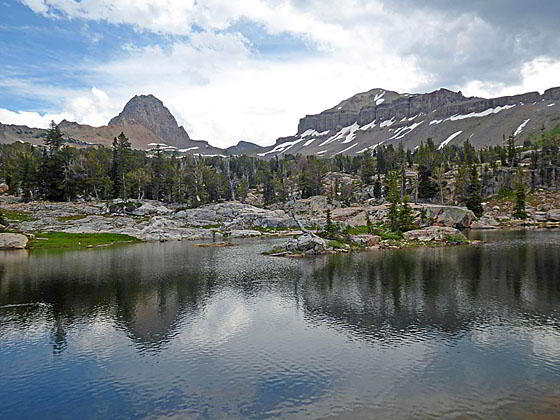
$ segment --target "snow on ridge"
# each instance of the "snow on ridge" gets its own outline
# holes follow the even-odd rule
[[[335,155],[341,154],[351,149],[359,144],[360,143],[355,143],[345,149],[342,150],[338,152],[333,154],[332,157],[337,156]]]
[[[178,151],[182,153],[185,153],[191,150],[195,150],[199,148],[198,146],[193,146],[195,147],[192,147],[184,149],[179,149]]]
[[[520,125],[514,133],[513,135],[514,137],[518,135],[522,132],[524,128],[530,120],[529,118],[522,123]]]
[[[376,122],[375,120],[361,127],[360,128],[361,131],[365,131],[376,126]]]
[[[377,143],[371,146],[365,148],[355,153],[359,154],[363,153],[369,150],[374,150],[379,146],[386,142],[388,140],[384,140],[382,141]]]
[[[375,95],[374,100],[375,104],[378,105],[382,104],[385,100],[383,97],[384,96],[386,92],[384,90],[383,92]]]
[[[272,149],[266,152],[257,154],[257,155],[262,157],[267,155],[271,153],[282,153],[286,151],[295,145],[304,140],[302,139],[298,139],[298,140],[287,142],[282,143],[276,146]]]
[[[380,123],[380,127],[382,128],[385,127],[389,127],[394,124],[395,121],[393,116],[393,118],[384,121]]]
[[[413,124],[410,126],[403,127],[405,128],[397,137],[393,137],[396,139],[400,139],[411,133],[411,132],[423,123],[425,121],[421,121]]]
[[[461,130],[457,132],[453,134],[452,134],[444,141],[439,145],[438,150],[440,150],[444,147],[450,142],[458,136],[464,131]]]
[[[462,115],[454,115],[446,119],[446,121],[453,121],[471,118],[478,118],[487,116],[492,114],[496,114],[501,111],[505,110],[510,109],[517,105],[506,105],[504,106],[499,106],[495,108],[490,108],[480,112],[472,112],[468,114]]]
[[[300,138],[311,136],[316,134],[317,132],[316,130],[312,129],[308,129],[300,135]]]
[[[357,132],[360,128],[357,122],[356,122],[349,127],[349,131],[345,139],[342,143],[348,143],[352,141],[353,141],[356,136],[356,130]]]

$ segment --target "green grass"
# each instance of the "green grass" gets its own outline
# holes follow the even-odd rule
[[[253,227],[254,230],[266,233],[279,232],[295,230],[297,228],[291,229],[293,228],[281,227]]]
[[[462,235],[454,234],[450,234],[445,236],[445,240],[449,243],[458,245],[463,244],[467,244],[470,242]]]
[[[328,246],[334,249],[347,249],[349,246],[345,243],[341,241],[335,240],[331,240],[327,242],[327,244]]]
[[[72,221],[79,220],[83,219],[87,217],[87,215],[72,215],[70,216],[65,216],[57,217],[57,220],[62,222],[67,221]]]
[[[287,252],[285,248],[277,247],[270,250],[262,252],[262,255],[270,255],[283,253]]]
[[[200,226],[201,228],[206,229],[217,229],[221,228],[221,225],[219,224],[207,224],[209,225],[204,225]]]
[[[402,233],[393,232],[388,230],[381,224],[379,225],[365,226],[365,225],[346,228],[344,232],[350,235],[371,234],[375,235],[380,236],[382,240],[398,240],[402,239]]]
[[[35,238],[30,241],[28,247],[32,249],[57,249],[80,248],[107,246],[126,243],[133,243],[142,242],[138,239],[129,235],[106,233],[83,233],[47,232],[35,234]]]
[[[515,198],[516,194],[514,190],[504,188],[499,191],[497,195],[497,198],[501,200],[508,201],[513,201]]]
[[[349,227],[345,229],[345,233],[351,235],[370,234],[372,233],[374,228],[369,226],[363,225],[361,226]]]
[[[23,211],[0,209],[0,214],[6,219],[12,221],[18,221],[23,222],[28,221],[32,221],[36,220],[29,212]]]

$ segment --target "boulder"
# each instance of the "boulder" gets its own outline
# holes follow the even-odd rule
[[[546,213],[547,221],[560,222],[560,209],[551,209]]]
[[[297,238],[289,240],[285,245],[286,250],[292,252],[303,252],[307,254],[320,254],[326,252],[327,248],[327,244],[322,238],[306,234],[300,236]]]
[[[441,226],[459,228],[469,228],[476,217],[472,211],[464,207],[448,206],[427,206],[426,209],[427,217],[433,221],[433,224]]]
[[[142,216],[153,215],[160,214],[158,215],[168,214],[173,211],[163,206],[156,206],[149,203],[145,203],[130,213],[137,216]]]
[[[535,212],[533,216],[533,219],[538,222],[546,222],[548,219],[547,213],[545,212]]]
[[[363,226],[367,224],[367,209],[360,207],[348,207],[344,208],[336,208],[332,210],[331,215],[333,221],[342,222],[348,225],[353,226]]]
[[[12,233],[0,233],[0,249],[24,249],[27,245],[28,239],[25,235]]]
[[[0,183],[0,194],[1,194],[5,193],[9,191],[9,186],[5,183]]]
[[[381,238],[379,236],[375,235],[363,234],[359,234],[361,235],[351,235],[349,238],[350,241],[355,244],[359,246],[372,247],[377,245],[381,242]]]
[[[404,239],[409,240],[416,240],[424,242],[433,241],[443,241],[447,239],[450,235],[462,237],[466,240],[463,234],[458,230],[450,227],[438,226],[433,226],[418,230],[407,231],[403,235]]]
[[[494,219],[489,217],[482,217],[478,220],[476,220],[472,222],[470,227],[471,229],[480,230],[491,229],[495,229],[499,227],[499,223]]]

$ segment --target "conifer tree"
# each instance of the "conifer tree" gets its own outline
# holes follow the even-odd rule
[[[526,189],[525,184],[523,178],[523,173],[519,170],[516,177],[515,186],[515,204],[512,216],[519,219],[525,219],[529,216],[526,211]]]
[[[475,165],[472,165],[470,169],[469,178],[469,183],[467,187],[466,194],[466,207],[472,211],[477,217],[481,216],[483,212],[481,194],[481,184],[479,178],[477,169]]]

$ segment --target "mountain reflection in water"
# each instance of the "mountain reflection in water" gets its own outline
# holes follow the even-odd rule
[[[259,253],[274,246],[278,241],[244,241],[231,248],[197,248],[186,242],[146,244],[90,251],[0,253],[0,400],[5,418],[138,418],[168,416],[204,418],[322,417],[359,418],[494,417],[515,418],[554,415],[560,408],[560,232],[498,232],[481,234],[487,242],[481,246],[380,251],[302,259],[266,258]]]

